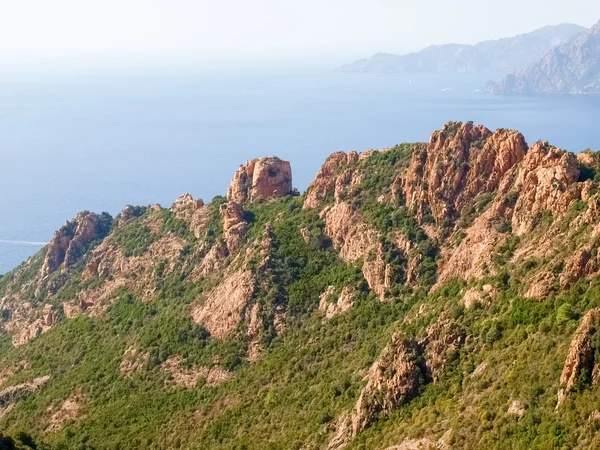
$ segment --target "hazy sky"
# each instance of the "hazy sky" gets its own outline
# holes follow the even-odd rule
[[[567,22],[590,26],[600,19],[600,1],[595,0],[358,0],[40,0],[0,0],[0,67],[46,63],[92,61],[112,64],[173,62],[191,64],[233,65],[255,60],[285,63],[289,60],[329,60],[334,64],[384,51],[396,53],[415,50],[431,44],[452,42],[469,43],[526,32],[545,25]]]

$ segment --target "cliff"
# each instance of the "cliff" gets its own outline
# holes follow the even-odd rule
[[[125,207],[119,216],[82,212],[58,231],[43,250],[0,280],[0,427],[13,437],[24,429],[49,446],[156,448],[423,448],[543,448],[596,448],[598,444],[598,301],[600,218],[600,157],[591,150],[575,155],[542,141],[529,144],[520,132],[452,121],[432,134],[428,142],[402,144],[383,150],[336,152],[328,157],[304,195],[293,190],[291,164],[273,156],[249,161],[235,172],[226,196],[206,201],[185,193],[170,206]]]
[[[499,82],[489,82],[485,90],[490,93],[497,94],[591,94],[600,92],[600,22],[586,32],[576,36],[567,42],[552,48],[539,59],[526,68],[509,75]]]

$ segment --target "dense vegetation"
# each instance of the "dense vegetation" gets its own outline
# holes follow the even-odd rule
[[[0,437],[0,449],[182,448],[189,449],[316,449],[326,446],[338,417],[354,406],[365,383],[365,374],[397,330],[419,340],[443,313],[463,327],[469,339],[451,359],[440,379],[424,386],[418,398],[374,424],[349,443],[349,449],[376,449],[399,444],[403,439],[445,436],[452,449],[563,449],[600,447],[600,423],[587,419],[598,408],[599,392],[584,379],[557,414],[555,410],[560,375],[571,338],[584,312],[600,305],[600,278],[583,279],[539,302],[522,296],[523,280],[531,270],[553,262],[532,259],[516,267],[509,261],[521,239],[505,228],[506,242],[494,256],[498,274],[475,281],[454,280],[430,291],[435,282],[440,245],[425,232],[399,198],[379,203],[379,196],[393,197],[395,177],[420,145],[401,145],[353,164],[365,174],[350,198],[370,226],[380,232],[387,259],[402,274],[407,262],[391,245],[396,232],[415,244],[413,251],[422,256],[417,286],[393,289],[385,303],[369,290],[358,263],[344,263],[334,250],[317,211],[302,208],[303,197],[291,196],[275,201],[246,204],[247,231],[244,243],[246,250],[270,228],[273,242],[267,265],[257,276],[259,284],[269,288],[255,293],[263,318],[268,319],[278,305],[286,304],[287,328],[283,334],[276,333],[272,320],[265,320],[260,340],[264,350],[257,362],[248,361],[248,342],[237,335],[219,341],[191,318],[190,307],[208,294],[218,281],[191,277],[195,249],[205,244],[208,249],[223,238],[219,207],[226,200],[217,196],[210,205],[211,213],[205,236],[194,237],[188,224],[166,209],[158,212],[160,227],[153,227],[144,208],[128,225],[114,229],[107,239],[120,247],[127,258],[145,255],[151,245],[165,235],[176,235],[186,243],[181,265],[169,272],[164,262],[156,267],[153,299],[144,298],[142,290],[118,288],[104,313],[67,319],[22,347],[14,348],[7,333],[0,334],[0,367],[21,367],[21,360],[30,362],[0,384],[0,389],[49,374],[52,379],[34,395],[26,396],[15,408],[5,411],[0,401],[0,430],[13,438]],[[193,388],[177,387],[161,365],[176,355],[182,358],[186,367],[209,366],[215,361],[232,375],[224,383],[213,386],[202,380]],[[327,320],[317,310],[321,294],[330,286],[353,286],[358,292],[353,309]],[[39,301],[66,301],[106,280],[81,280],[87,256],[65,276],[50,300],[41,293],[33,294]],[[64,400],[76,395],[81,401],[81,413],[54,432],[47,431],[51,417]],[[19,270],[0,278],[0,293],[5,294],[10,280],[26,285],[42,267],[43,251]],[[490,205],[490,195],[481,195],[462,212],[456,236]],[[498,293],[492,304],[465,308],[464,293],[488,285]],[[121,371],[123,356],[132,345],[148,357],[141,360],[141,368],[126,376]],[[544,233],[549,217],[539,223],[536,233]],[[509,411],[515,401],[523,411],[517,414]],[[256,257],[248,265],[254,269],[262,263]],[[593,348],[600,356],[600,342],[593,341]]]

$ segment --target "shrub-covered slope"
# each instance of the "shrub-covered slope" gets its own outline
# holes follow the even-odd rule
[[[0,430],[18,445],[34,448],[221,448],[225,449],[450,448],[598,448],[600,423],[600,362],[600,293],[598,156],[589,151],[574,155],[540,141],[530,147],[519,132],[501,129],[494,132],[470,123],[449,123],[426,143],[403,144],[387,150],[331,154],[304,195],[293,190],[289,163],[273,157],[250,161],[236,172],[227,195],[205,203],[185,194],[166,210],[157,205],[125,208],[117,218],[83,212],[57,232],[46,248],[0,280]]]

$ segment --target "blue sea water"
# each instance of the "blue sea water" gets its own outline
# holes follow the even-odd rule
[[[597,126],[600,109],[600,96],[554,97],[497,97],[477,92],[490,75],[376,75],[296,72],[292,73],[202,75],[204,74],[74,77],[37,77],[0,79],[0,273],[5,273],[37,251],[65,221],[84,209],[117,213],[127,204],[171,203],[185,191],[207,200],[224,193],[237,165],[257,156],[274,155],[291,160],[295,186],[304,191],[327,155],[334,151],[388,147],[401,142],[426,141],[431,132],[451,120],[471,120],[491,128],[502,127],[520,129],[530,143],[541,138],[569,150],[600,149],[600,136]]]

